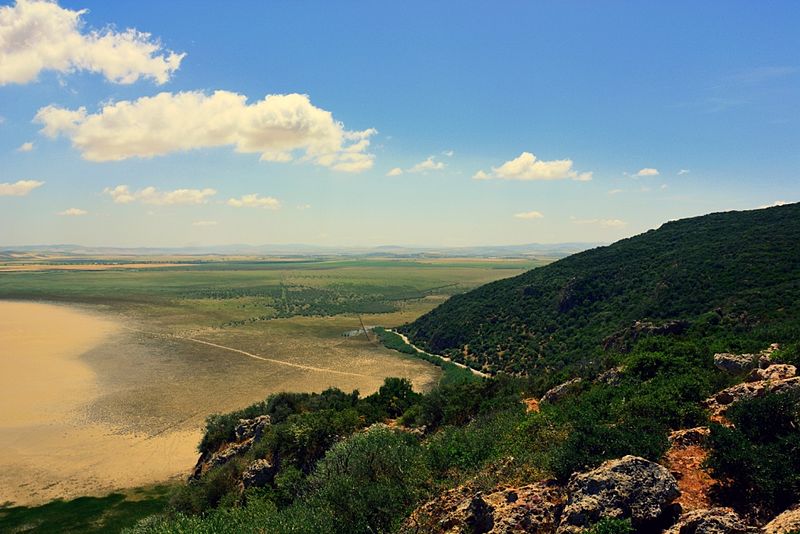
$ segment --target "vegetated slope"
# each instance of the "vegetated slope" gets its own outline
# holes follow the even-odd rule
[[[735,331],[747,330],[758,337],[781,341],[781,325],[800,313],[800,203],[752,211],[718,213],[666,223],[660,228],[607,246],[586,251],[509,279],[494,282],[453,298],[414,322],[399,328],[418,345],[432,352],[443,353],[476,368],[515,373],[528,373],[596,365],[604,340],[615,334],[623,338],[636,321],[662,322],[677,319],[722,322]]]

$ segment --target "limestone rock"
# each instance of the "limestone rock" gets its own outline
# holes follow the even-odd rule
[[[797,373],[796,367],[794,365],[786,364],[772,364],[767,367],[762,369],[761,368],[755,369],[748,375],[748,381],[752,382],[755,381],[769,380],[771,381],[782,380],[795,377]]]
[[[668,529],[664,534],[755,534],[759,532],[757,528],[747,525],[731,508],[711,508],[696,510],[683,514],[675,525]]]
[[[622,458],[608,461],[590,472],[572,474],[567,489],[569,499],[563,511],[558,533],[577,533],[604,517],[619,518],[630,518],[635,528],[639,529],[656,528],[659,523],[677,515],[673,502],[680,494],[676,480],[668,470],[661,465],[639,457],[629,455]]]
[[[444,492],[437,498],[426,503],[415,510],[401,528],[401,532],[426,532],[455,534],[460,532],[500,534],[525,532],[554,533],[564,497],[562,488],[552,481],[544,481],[519,487],[498,487],[489,492],[477,492],[469,483]]]
[[[743,400],[747,400],[762,397],[768,393],[783,393],[800,389],[800,377],[794,377],[790,378],[773,380],[763,380],[755,382],[747,382],[735,385],[719,392],[712,397],[705,400],[704,403],[711,411],[713,421],[724,422],[724,417],[725,413],[730,406]]]
[[[572,391],[572,390],[583,380],[579,377],[573,379],[554,387],[546,392],[541,399],[540,402],[545,402],[554,403],[559,401]]]
[[[251,419],[240,419],[235,429],[236,441],[243,441],[252,438],[257,442],[261,437],[264,430],[271,422],[270,416],[266,415],[262,415]]]
[[[795,531],[800,530],[800,504],[796,505],[780,514],[763,527],[763,534],[787,534]]]
[[[242,484],[245,489],[253,487],[263,487],[272,483],[277,472],[278,468],[275,462],[271,462],[265,459],[252,461],[245,470],[242,475]]]
[[[689,446],[704,446],[707,439],[710,434],[710,427],[702,426],[693,428],[673,431],[668,437],[671,446],[675,448],[685,448]]]
[[[721,353],[714,354],[714,364],[718,369],[731,374],[738,374],[756,367],[759,365],[759,354],[743,354]]]

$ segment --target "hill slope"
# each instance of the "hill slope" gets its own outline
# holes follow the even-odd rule
[[[582,252],[510,279],[502,280],[455,297],[412,323],[399,328],[418,345],[432,352],[446,354],[475,368],[516,373],[530,373],[546,369],[557,370],[596,363],[604,340],[615,334],[622,339],[636,321],[690,320],[695,326],[704,321],[726,326],[725,330],[748,330],[780,341],[782,325],[800,313],[800,203],[760,210],[719,213],[667,223],[658,229],[610,245]]]

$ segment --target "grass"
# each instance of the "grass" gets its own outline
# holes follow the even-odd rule
[[[58,500],[39,506],[0,507],[0,531],[8,534],[29,532],[44,533],[115,533],[134,524],[138,520],[161,511],[167,503],[172,487],[160,485],[151,487],[129,490],[123,493],[113,493],[104,497],[82,497],[67,501]]]

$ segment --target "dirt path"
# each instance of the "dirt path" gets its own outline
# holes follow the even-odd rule
[[[214,343],[194,338],[180,336],[172,334],[160,333],[141,330],[128,327],[122,327],[127,330],[148,335],[172,338],[201,344],[244,355],[250,358],[267,362],[310,371],[328,373],[349,376],[366,377],[366,375],[356,373],[304,365],[281,360],[263,357],[243,350]]]
[[[433,354],[423,350],[412,343],[407,336],[393,329],[388,329],[386,330],[399,336],[407,344],[418,352],[453,364],[461,368],[469,370],[475,375],[484,378],[490,377],[490,375],[482,372],[460,363],[456,362],[449,358],[444,356]]]

